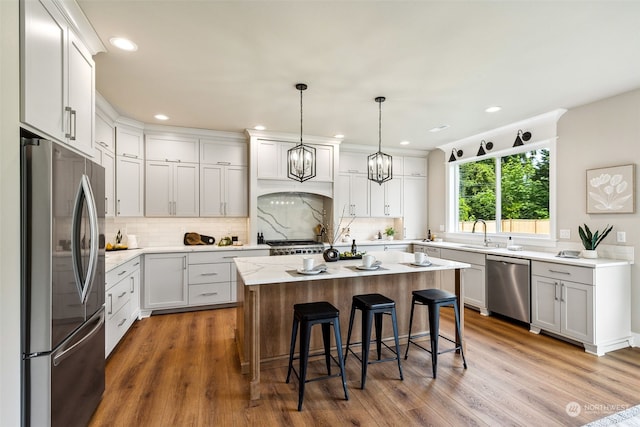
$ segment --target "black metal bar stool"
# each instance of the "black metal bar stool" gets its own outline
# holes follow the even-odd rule
[[[345,355],[344,360],[346,361],[349,351],[361,362],[361,389],[364,389],[366,380],[367,368],[369,364],[397,360],[398,367],[401,381],[403,378],[400,356],[396,312],[394,301],[380,294],[374,293],[353,296]],[[360,358],[350,347],[350,342],[354,317],[356,309],[362,310],[362,341],[358,343],[353,343],[352,345],[362,344],[362,352]],[[395,344],[395,351],[382,341],[381,336],[383,314],[391,315]],[[369,355],[371,339],[371,327],[375,316],[375,325],[377,353],[377,360],[369,361]],[[381,353],[382,345],[394,353],[396,357],[381,359]]]
[[[285,383],[289,383],[292,369],[299,380],[299,394],[298,411],[301,411],[306,383],[341,376],[346,401],[349,399],[348,395],[344,370],[344,362],[342,354],[342,345],[339,320],[339,310],[327,301],[298,304],[294,304],[294,312],[287,379]],[[307,380],[307,366],[309,357],[319,356],[324,354],[327,368],[327,375]],[[324,353],[309,354],[309,349],[311,329],[314,324],[321,324],[324,346]],[[330,325],[333,325],[338,357],[337,361],[330,351]],[[299,357],[294,357],[296,338],[299,324],[300,326],[300,348]],[[339,365],[340,373],[331,375],[331,359]],[[293,367],[293,359],[299,359],[299,374]]]
[[[466,359],[465,359],[460,330],[459,309],[456,295],[440,289],[426,289],[413,291],[408,340],[405,356],[407,360],[410,343],[432,354],[432,364],[433,378],[436,378],[437,366],[437,358],[439,354],[455,351],[459,349],[462,357],[464,369],[467,369]],[[427,306],[429,315],[429,332],[431,348],[430,350],[413,341],[416,338],[426,336],[426,334],[412,336],[411,333],[413,320],[414,310],[416,304]],[[456,332],[459,345],[453,340],[439,334],[439,323],[440,307],[452,306],[454,311],[456,326]],[[454,348],[438,352],[438,338],[441,337],[455,344]]]

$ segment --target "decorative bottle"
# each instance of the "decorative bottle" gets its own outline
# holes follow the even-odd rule
[[[357,248],[356,241],[354,238],[352,242],[351,251],[352,255],[355,255],[357,252]]]

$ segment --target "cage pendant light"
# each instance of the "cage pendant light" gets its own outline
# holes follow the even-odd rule
[[[375,101],[379,103],[379,147],[378,152],[368,156],[368,179],[381,185],[383,183],[392,179],[392,156],[384,153],[381,150],[381,103],[385,101],[386,97],[376,97]]]
[[[300,92],[300,143],[287,151],[287,174],[288,178],[302,182],[310,179],[316,177],[316,148],[303,144],[303,111],[302,92],[307,89],[307,84],[299,83],[295,86]]]

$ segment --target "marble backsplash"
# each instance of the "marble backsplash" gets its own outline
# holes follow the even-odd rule
[[[259,197],[257,206],[258,214],[257,228],[256,232],[263,233],[265,240],[282,240],[301,239],[316,240],[316,233],[315,229],[317,225],[327,224],[328,218],[327,212],[331,210],[331,200],[325,197],[309,193],[298,193],[289,192],[264,195]]]

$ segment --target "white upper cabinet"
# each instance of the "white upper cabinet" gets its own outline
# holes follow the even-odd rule
[[[146,161],[146,179],[145,216],[174,216],[187,217],[199,215],[199,187],[198,164],[155,161]]]
[[[199,163],[199,146],[198,139],[192,138],[179,138],[167,136],[155,136],[146,135],[145,150],[145,160],[173,162]]]
[[[116,124],[116,131],[116,215],[121,216],[130,216],[139,217],[144,215],[144,177],[143,134],[142,130],[126,125]]]
[[[401,176],[397,176],[381,185],[373,181],[369,181],[370,189],[370,212],[372,217],[401,217],[403,212],[402,205],[402,185],[403,181]]]
[[[246,166],[247,166],[247,147],[246,143],[223,143],[212,140],[204,139],[200,139],[200,164]]]
[[[90,156],[94,155],[93,149],[95,66],[90,53],[70,28],[65,19],[52,2],[45,0],[22,1],[24,19],[21,36],[22,64],[22,103],[21,120],[48,136],[64,143]]]
[[[95,139],[96,145],[107,151],[115,154],[115,133],[114,126],[105,119],[98,114],[96,114],[95,121]]]
[[[200,217],[246,217],[248,214],[248,187],[247,166],[200,164]]]
[[[258,153],[257,177],[260,179],[273,179],[284,180],[288,179],[287,174],[287,151],[295,146],[295,143],[266,140],[260,140],[258,143],[257,155]],[[333,153],[334,147],[330,145],[310,144],[304,144],[316,148],[316,176],[308,181],[313,182],[333,182]]]
[[[420,176],[427,177],[427,158],[419,157],[404,157],[402,174],[406,176]],[[395,163],[394,166],[395,169]]]
[[[367,174],[367,154],[363,153],[357,153],[341,152],[339,158],[340,159],[339,172],[344,173],[360,173]]]

